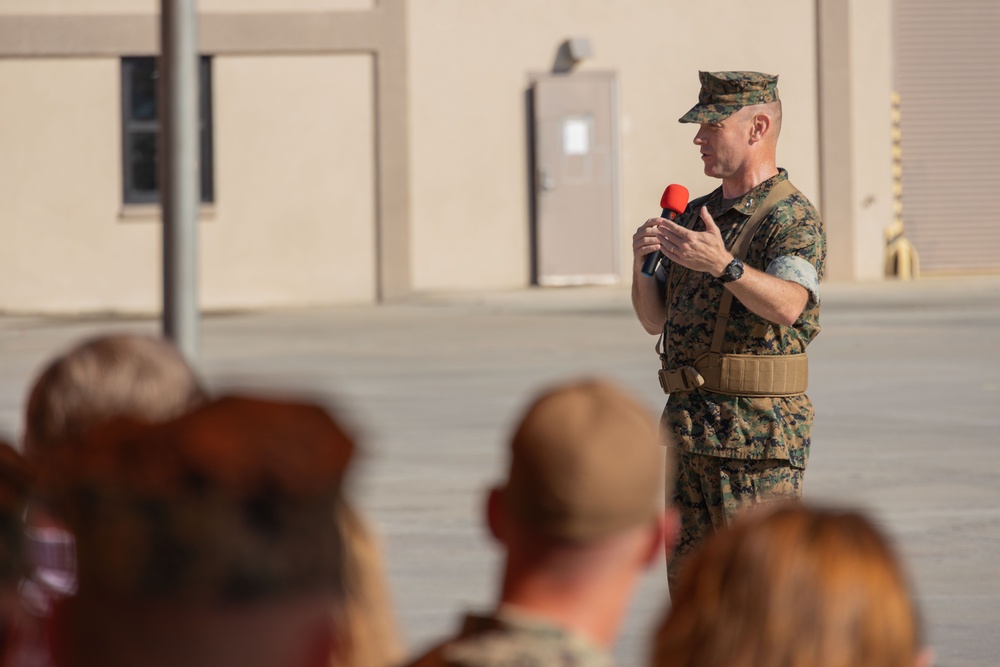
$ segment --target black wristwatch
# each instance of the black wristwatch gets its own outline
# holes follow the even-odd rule
[[[734,258],[726,267],[719,278],[723,283],[727,283],[735,281],[742,277],[744,273],[744,264],[740,259]]]

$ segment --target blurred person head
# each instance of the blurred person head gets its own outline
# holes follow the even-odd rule
[[[124,415],[151,422],[173,418],[206,399],[196,375],[176,348],[166,340],[134,334],[117,334],[91,338],[74,346],[49,362],[33,383],[28,395],[23,442],[24,455],[38,470],[45,470],[60,444],[68,440],[81,438],[93,427],[109,419]],[[20,589],[22,602],[28,614],[30,628],[26,627],[24,645],[20,649],[28,663],[47,663],[47,647],[43,639],[42,620],[50,614],[53,601],[76,590],[74,541],[41,494],[33,492],[27,515],[27,553],[35,569]]]
[[[728,529],[715,534],[689,560],[676,597],[655,636],[654,667],[758,667],[777,664],[798,667],[911,667],[928,664],[929,653],[924,650],[920,621],[900,559],[887,539],[865,515],[856,511],[812,508],[798,504],[782,504],[753,510]]]
[[[540,394],[528,408],[512,436],[507,480],[489,494],[488,519],[492,534],[505,547],[506,557],[500,603],[546,616],[607,648],[613,643],[638,576],[655,562],[665,543],[671,548],[677,532],[677,514],[663,511],[663,452],[654,418],[638,402],[609,381],[588,379],[556,386]]]
[[[22,618],[17,590],[19,582],[30,570],[25,551],[23,518],[31,477],[27,463],[9,444],[0,441],[0,666],[9,664],[13,646],[18,640],[18,633]]]
[[[42,483],[77,540],[78,593],[58,606],[53,623],[53,656],[62,667],[177,666],[326,667],[346,643],[342,606],[345,594],[345,540],[339,516],[344,476],[355,447],[352,440],[325,410],[313,404],[225,396],[172,420],[154,425],[123,418],[98,425],[82,438],[64,443],[54,457]]]
[[[34,382],[27,401],[24,438],[24,456],[37,465],[43,465],[51,450],[62,441],[79,438],[98,423],[114,417],[127,416],[150,422],[163,421],[177,416],[206,399],[205,394],[194,372],[177,349],[168,340],[141,335],[120,334],[96,337],[82,342],[51,361]]]

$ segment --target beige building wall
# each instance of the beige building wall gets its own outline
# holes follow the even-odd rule
[[[827,227],[829,253],[827,277],[831,280],[879,280],[884,278],[885,248],[884,231],[893,221],[891,94],[893,87],[892,0],[820,0],[822,157],[823,189],[825,201],[823,212]]]
[[[882,280],[885,276],[885,231],[893,222],[892,90],[893,86],[892,0],[852,0],[850,42],[854,89],[851,97],[854,126],[851,139],[855,144],[855,162],[851,165],[854,187],[854,222],[851,242],[853,267],[847,270],[831,265],[831,278],[843,280]],[[844,234],[843,225],[837,220],[830,220],[831,234]]]
[[[0,0],[0,15],[72,14],[76,15],[99,14],[158,14],[162,0]],[[367,10],[374,6],[375,0],[197,0],[197,7],[199,12],[287,12]]]
[[[370,55],[330,56],[219,57],[214,60],[215,204],[204,208],[200,232],[200,295],[206,309],[373,301],[375,297],[373,82]],[[161,231],[157,207],[122,207],[121,177],[120,62],[117,58],[0,60],[0,219],[4,220],[5,242],[0,245],[0,262],[6,278],[0,282],[0,308],[15,312],[157,311],[161,300]]]
[[[326,56],[250,56],[216,57],[214,64],[215,103],[216,198],[214,219],[201,225],[202,301],[207,308],[371,302],[375,299],[373,86],[371,57],[366,55]]]
[[[201,299],[208,309],[373,301],[414,292],[517,288],[527,285],[531,275],[529,123],[526,95],[531,75],[550,71],[562,41],[584,36],[594,51],[578,68],[617,74],[620,135],[620,262],[627,281],[632,232],[653,213],[666,183],[682,183],[698,196],[719,185],[702,174],[692,126],[675,121],[697,100],[699,69],[750,69],[779,74],[785,115],[778,157],[797,186],[823,210],[831,240],[829,278],[844,279],[873,276],[881,265],[881,232],[891,211],[887,106],[891,80],[889,0],[874,3],[774,0],[765,14],[740,0],[717,0],[709,6],[646,0],[620,4],[597,0],[509,0],[503,4],[447,0],[202,0],[204,49],[214,55],[215,204],[204,209],[201,230]],[[120,53],[148,54],[156,47],[152,28],[158,0],[78,0],[72,10],[86,29],[77,36],[65,0],[0,0],[0,25],[11,40],[0,46],[0,151],[0,214],[12,239],[0,251],[9,279],[0,284],[0,309],[12,311],[157,310],[160,298],[160,229],[155,212],[121,206]],[[16,39],[24,25],[40,29],[38,41]],[[64,53],[60,34],[74,38]],[[52,17],[24,21],[20,13]]]
[[[818,200],[818,145],[815,20],[813,3],[779,0],[766,12],[739,0],[725,0],[706,6],[652,1],[613,4],[602,0],[510,0],[501,5],[460,0],[415,0],[409,9],[413,287],[417,291],[521,287],[528,283],[530,254],[527,115],[524,96],[530,72],[550,71],[560,42],[571,37],[588,37],[595,56],[581,65],[582,69],[616,71],[620,90],[622,218],[622,264],[628,276],[632,232],[657,209],[662,190],[669,181],[687,185],[693,193],[706,192],[719,184],[702,175],[696,149],[691,143],[695,130],[676,121],[697,100],[699,69],[753,69],[780,74],[786,116],[778,159],[805,193]],[[780,39],[761,38],[775,33],[774,16],[783,17]]]
[[[4,310],[23,311],[72,312],[113,308],[125,310],[150,309],[159,296],[158,226],[134,224],[120,220],[121,184],[119,63],[116,59],[64,59],[0,60],[0,218],[3,222],[4,242],[0,244],[0,264],[5,279],[0,280],[0,303]]]

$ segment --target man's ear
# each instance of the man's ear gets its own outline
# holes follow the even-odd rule
[[[754,116],[751,122],[751,143],[755,143],[763,140],[771,125],[771,121],[770,117],[763,113],[759,113]]]
[[[500,543],[505,543],[506,539],[506,511],[503,500],[503,489],[494,486],[488,493],[486,503],[486,518],[492,536]]]

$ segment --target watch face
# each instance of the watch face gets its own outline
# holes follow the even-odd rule
[[[731,282],[739,279],[744,274],[744,264],[738,259],[734,259],[726,268],[725,272],[723,274],[722,278],[724,282]]]

